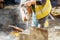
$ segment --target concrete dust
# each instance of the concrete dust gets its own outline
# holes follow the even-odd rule
[[[58,27],[58,28],[52,27],[48,29],[48,40],[60,40],[60,31],[59,27],[58,26],[55,27]]]
[[[44,29],[36,28],[31,28],[30,33],[29,35],[23,34],[20,35],[20,40],[48,40],[48,31]]]
[[[8,34],[4,32],[0,32],[0,40],[19,40],[19,38],[14,36],[15,35]]]
[[[37,28],[31,28],[30,33],[31,34],[26,35],[28,34],[18,34],[21,36],[17,37],[14,35],[7,34],[3,32],[0,32],[0,40],[60,40],[60,30],[58,30],[58,31],[53,28],[54,26],[60,26],[60,18],[56,18],[55,16],[55,21],[50,19],[49,21],[50,25],[50,27],[53,27],[51,28],[48,28],[48,30]],[[15,12],[14,12],[12,10],[16,7],[14,6],[15,7],[9,6],[4,8],[8,8],[9,9],[4,9],[0,10],[0,24],[5,24],[7,20],[8,22],[9,20],[10,24],[14,24],[14,19],[13,21],[11,15],[14,13],[15,14]],[[26,30],[22,33],[27,33],[27,30]],[[11,11],[12,11],[11,13],[10,11]],[[3,19],[4,17],[4,21]],[[29,33],[29,32],[28,31],[28,33]]]

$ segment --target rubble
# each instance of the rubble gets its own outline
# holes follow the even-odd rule
[[[56,17],[60,16],[60,7],[56,7],[52,8],[51,14],[54,16],[58,16]]]
[[[48,29],[48,40],[60,40],[60,29],[56,29],[60,27],[58,26],[54,26],[56,27],[52,27]]]

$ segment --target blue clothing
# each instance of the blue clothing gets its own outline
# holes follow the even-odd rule
[[[36,19],[36,15],[33,11],[32,15],[32,19],[33,25],[37,27],[38,25],[38,20]]]

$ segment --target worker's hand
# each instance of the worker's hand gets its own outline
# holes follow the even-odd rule
[[[36,3],[36,1],[34,0],[30,1],[32,0],[25,2],[25,5],[28,6],[35,5]]]
[[[27,6],[31,6],[31,2],[26,2],[25,5]]]

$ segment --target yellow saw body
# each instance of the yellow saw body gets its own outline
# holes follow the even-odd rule
[[[35,5],[36,17],[38,19],[44,18],[44,17],[48,16],[48,15],[50,12],[52,7],[50,1],[51,0],[46,0],[46,1],[45,5]]]

